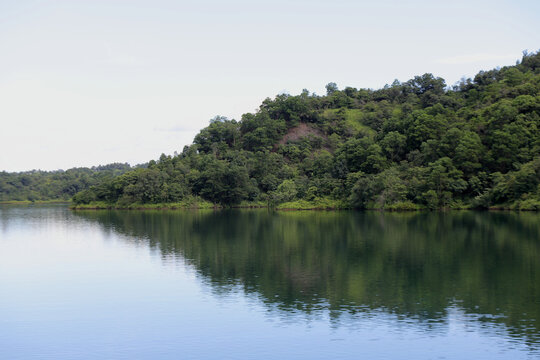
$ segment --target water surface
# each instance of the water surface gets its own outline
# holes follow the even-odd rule
[[[393,214],[373,212],[271,212],[266,210],[248,211],[69,211],[65,206],[1,206],[0,211],[0,359],[322,359],[467,359],[531,359],[540,357],[540,214],[474,212]]]

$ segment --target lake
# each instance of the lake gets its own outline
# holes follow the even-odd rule
[[[274,212],[266,210],[135,211],[70,211],[65,205],[31,206],[0,205],[0,359],[421,359],[536,359],[540,357],[540,214],[500,212],[396,213],[362,212]]]

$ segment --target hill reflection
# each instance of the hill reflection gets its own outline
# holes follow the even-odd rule
[[[75,215],[100,224],[105,228],[128,236],[129,241],[147,240],[150,247],[159,249],[163,256],[181,256],[218,290],[225,290],[233,284],[239,284],[247,293],[256,293],[267,305],[286,311],[312,312],[324,308],[336,317],[345,312],[352,314],[373,310],[380,310],[420,322],[444,322],[452,308],[457,307],[479,322],[504,325],[512,336],[521,338],[536,348],[540,340],[539,324],[540,320],[540,214],[531,214],[477,212],[396,214],[369,212],[283,212],[228,210],[224,211],[76,211]]]

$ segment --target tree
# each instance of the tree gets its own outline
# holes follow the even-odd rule
[[[327,92],[327,96],[333,95],[338,89],[337,84],[333,82],[329,82],[325,87]]]

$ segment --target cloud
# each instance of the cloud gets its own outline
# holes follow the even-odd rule
[[[473,54],[450,57],[440,59],[436,62],[443,64],[450,65],[455,65],[468,64],[489,62],[496,61],[513,61],[517,60],[516,54],[494,54],[480,53],[478,54]]]

